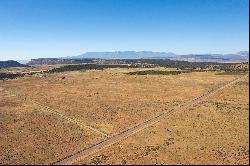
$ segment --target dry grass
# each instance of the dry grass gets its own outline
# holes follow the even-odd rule
[[[218,75],[214,72],[198,72],[167,76],[162,75],[138,76],[127,75],[126,73],[145,69],[109,69],[102,71],[70,72],[51,74],[46,77],[31,76],[0,82],[0,126],[0,164],[44,164],[53,162],[92,144],[97,143],[103,138],[97,133],[88,129],[81,128],[76,124],[41,109],[34,104],[36,102],[49,107],[69,117],[78,119],[83,123],[106,132],[112,135],[120,132],[147,119],[206,92],[212,88],[238,77],[237,75]],[[246,83],[242,83],[242,87],[236,89],[239,85],[233,88],[231,93],[217,97],[223,101],[230,100],[228,107],[223,107],[225,113],[230,108],[240,107],[241,114],[234,111],[219,116],[213,102],[208,101],[203,105],[199,105],[189,110],[177,113],[165,119],[160,123],[120,142],[86,159],[81,163],[118,163],[161,163],[218,163],[215,158],[203,157],[203,151],[200,150],[203,146],[207,148],[206,154],[213,153],[212,149],[218,150],[219,146],[226,148],[226,153],[236,152],[238,148],[244,148],[238,153],[245,153],[246,143],[246,124],[245,119],[249,113],[241,110],[248,108],[245,99],[249,98],[246,94]],[[236,123],[237,119],[232,119],[237,115],[242,121],[239,126],[234,126],[233,134],[238,134],[239,140],[230,137],[226,138],[228,134],[224,133],[219,136],[224,139],[214,138],[220,122],[222,123],[222,131],[229,132],[232,127],[231,123]],[[232,142],[236,146],[229,148],[219,141]],[[232,95],[238,91],[241,99],[237,100]],[[20,97],[11,95],[6,92],[12,92]],[[170,70],[172,69],[156,68],[158,70]],[[213,126],[209,124],[216,121]],[[200,136],[201,130],[204,135]]]
[[[6,73],[4,72],[9,73],[15,73],[30,72],[39,71],[43,70],[47,70],[55,67],[56,66],[42,65],[44,66],[40,66],[26,67],[14,67],[4,68],[0,68],[0,74],[1,72]]]
[[[12,95],[9,94],[0,89],[0,153],[0,164],[48,164],[73,153],[78,149],[89,146],[103,139],[100,135],[93,133],[88,130],[85,130],[71,123],[68,123],[61,119],[51,114],[42,112],[32,105],[26,103]]]
[[[95,154],[94,153],[78,163],[83,164],[248,164],[249,160],[249,131],[249,105],[248,101],[249,97],[249,90],[248,81],[243,81],[228,89],[226,89],[205,101],[186,110],[175,113],[165,118],[158,123],[152,126],[106,148]]]
[[[111,69],[113,70],[80,72],[70,72],[59,74],[54,74],[44,78],[35,77],[21,78],[18,80],[12,80],[4,84],[3,87],[18,94],[25,97],[29,100],[34,100],[57,110],[70,117],[76,118],[90,125],[103,130],[108,133],[113,134],[120,132],[131,126],[160,113],[173,106],[189,100],[203,93],[212,88],[216,85],[231,80],[234,76],[227,76],[219,77],[212,72],[200,73],[187,73],[174,76],[164,76],[160,75],[148,76],[131,76],[123,74],[136,69]],[[67,78],[63,80],[59,79],[64,76]]]

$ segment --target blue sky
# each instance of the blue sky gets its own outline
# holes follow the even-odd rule
[[[13,59],[26,59],[44,57],[61,57],[78,55],[88,51],[119,51],[132,50],[139,51],[143,50],[150,51],[160,51],[173,52],[178,54],[201,53],[232,53],[244,50],[248,50],[249,40],[249,4],[248,0],[0,0],[0,60]]]

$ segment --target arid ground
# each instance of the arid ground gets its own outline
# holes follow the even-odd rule
[[[118,69],[92,70],[84,72],[79,71],[48,74],[43,76],[35,75],[22,77],[12,80],[0,81],[0,164],[50,164],[61,160],[83,149],[99,143],[151,118],[189,101],[242,76],[237,74],[224,74],[212,71],[184,73],[177,75],[128,75],[127,73],[144,69]],[[249,160],[249,121],[249,83],[247,77],[196,104],[161,118],[158,122],[128,136],[80,159],[73,164],[247,164]],[[172,70],[174,69],[157,68],[157,70]]]

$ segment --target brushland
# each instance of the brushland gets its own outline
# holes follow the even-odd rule
[[[166,66],[162,67],[142,63],[135,67],[130,64],[123,64],[95,64],[34,66],[21,68],[8,68],[0,69],[1,73],[9,74],[26,73],[24,76],[13,79],[4,78],[0,83],[0,164],[48,164],[55,163],[75,154],[80,151],[97,145],[144,122],[182,105],[234,80],[244,77],[248,74],[248,64],[232,64],[229,71],[207,67],[192,69]],[[249,160],[248,124],[249,110],[249,85],[248,77],[214,94],[202,102],[192,105],[163,118],[156,123],[127,136],[77,160],[74,164],[247,164]]]

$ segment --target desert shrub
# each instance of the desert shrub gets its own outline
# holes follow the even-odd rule
[[[116,65],[109,65],[93,64],[81,64],[79,65],[68,65],[57,68],[52,69],[47,72],[52,73],[59,72],[72,71],[89,70],[101,70],[109,68],[138,68],[141,66],[139,65],[118,65],[120,64]]]
[[[128,74],[131,75],[177,75],[183,73],[189,73],[192,71],[178,71],[180,70],[176,71],[167,71],[151,70],[146,70],[144,71],[129,72]]]
[[[21,74],[7,73],[0,73],[0,80],[9,79],[14,79],[18,77],[23,77],[24,75],[25,74]]]

